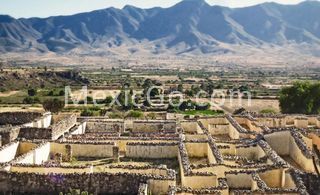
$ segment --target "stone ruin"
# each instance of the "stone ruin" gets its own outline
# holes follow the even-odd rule
[[[248,113],[240,115],[224,115],[213,117],[202,117],[194,119],[172,120],[112,120],[100,117],[77,117],[73,115],[68,115],[51,124],[51,113],[45,113],[26,119],[22,119],[19,123],[17,118],[10,114],[8,119],[0,119],[6,123],[0,129],[0,135],[3,144],[0,149],[0,194],[66,194],[72,189],[88,192],[94,194],[273,194],[319,194],[320,179],[316,173],[320,170],[318,157],[313,148],[320,148],[319,133],[320,126],[319,117],[315,116],[305,116],[283,115],[278,116],[252,115]],[[23,116],[20,112],[17,116]]]

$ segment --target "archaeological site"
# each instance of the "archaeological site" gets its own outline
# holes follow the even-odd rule
[[[168,120],[147,120],[109,119],[105,117],[82,117],[71,114],[54,115],[49,112],[6,112],[0,114],[0,133],[1,137],[0,160],[0,194],[64,194],[74,190],[91,194],[235,194],[318,194],[320,183],[317,174],[320,170],[317,152],[320,148],[319,130],[313,130],[320,128],[320,120],[318,116],[291,115],[261,115],[248,113],[237,115],[223,115],[208,117],[183,118],[167,116]]]

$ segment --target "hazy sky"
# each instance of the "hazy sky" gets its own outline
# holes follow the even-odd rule
[[[122,8],[123,6],[128,4],[143,8],[148,8],[158,6],[164,7],[168,7],[173,5],[177,3],[182,0],[0,0],[0,14],[8,14],[17,18],[22,17],[43,17],[59,15],[68,15],[72,14],[77,13],[101,9],[113,6],[113,7]],[[266,2],[266,0],[206,0],[209,4],[214,5],[221,5],[231,7],[241,7],[253,5],[261,3]],[[285,4],[295,4],[300,2],[303,0],[274,0],[274,2]]]

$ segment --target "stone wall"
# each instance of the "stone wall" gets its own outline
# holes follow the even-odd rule
[[[258,125],[256,122],[257,121],[253,121],[249,119],[246,117],[234,117],[237,122],[241,125],[243,126],[244,124],[248,129],[248,130],[257,132],[261,133],[262,132],[262,128],[259,126]]]
[[[142,142],[136,143],[138,142],[132,143],[134,142],[130,143],[127,143],[126,148],[126,157],[133,158],[152,158],[156,159],[165,158],[176,158],[178,154],[178,150],[177,143],[150,143]]]
[[[39,139],[52,139],[52,128],[45,128],[27,127],[22,127],[20,130],[18,138],[24,138],[28,140]]]
[[[12,142],[9,144],[5,145],[0,148],[0,163],[3,163],[8,162],[14,159],[18,150],[19,144],[19,142]]]
[[[63,118],[47,128],[29,127],[21,127],[20,131],[19,132],[19,138],[24,138],[30,140],[37,139],[56,140],[74,126],[75,126],[77,118],[76,115],[68,115]]]
[[[307,144],[305,142],[302,135],[300,133],[293,129],[283,130],[285,131],[280,131],[281,129],[277,132],[265,135],[266,140],[273,150],[275,150],[279,155],[284,156],[289,156],[304,170],[308,172],[310,172],[314,171],[314,168],[312,160],[312,153],[309,148]]]
[[[113,153],[112,149],[114,145],[114,143],[113,142],[109,143],[102,143],[86,142],[88,143],[82,142],[51,142],[50,153],[51,157],[58,153],[62,154],[63,158],[63,159],[67,159],[67,150],[66,148],[68,144],[71,148],[72,154],[75,157],[80,157],[99,158],[112,157]]]
[[[2,145],[8,144],[9,143],[17,139],[20,131],[20,127],[18,126],[9,126],[5,127],[4,126],[1,130],[0,128],[0,133]]]
[[[86,128],[86,132],[89,133],[112,133],[123,132],[125,127],[124,121],[122,120],[105,120],[91,119],[87,121]]]
[[[201,129],[196,121],[183,121],[182,123],[181,121],[181,126],[184,131],[184,133],[189,134],[196,134],[203,133]]]
[[[262,148],[258,145],[251,145],[253,146],[236,147],[236,155],[238,156],[247,158],[249,160],[258,160],[263,157],[265,156],[265,154]]]
[[[41,116],[42,117],[37,118],[31,122],[23,124],[24,127],[30,127],[43,128],[47,128],[51,125],[52,119],[52,114],[49,112],[45,113]]]
[[[174,121],[137,121],[133,121],[132,128],[132,132],[135,133],[176,133],[176,127],[177,129],[176,122]]]
[[[42,116],[42,114],[37,112],[2,112],[4,113],[0,113],[0,126],[3,125],[21,125],[32,122],[34,120]]]
[[[73,135],[80,135],[85,134],[86,130],[86,125],[87,123],[85,122],[83,122],[81,123],[70,130],[70,134]]]
[[[57,139],[61,136],[71,128],[76,125],[77,120],[77,116],[75,115],[68,115],[61,120],[54,124],[49,127],[50,128],[52,129],[52,140],[56,140]]]
[[[282,155],[289,155],[290,144],[290,136],[291,136],[289,131],[281,131],[279,132],[275,132],[271,134],[268,134],[264,136],[265,139],[268,143],[277,153],[277,154]]]
[[[46,161],[47,161],[49,157],[50,145],[47,141],[46,143],[42,143],[38,145],[34,148],[32,148],[27,152],[14,159],[15,160],[11,161],[11,164],[41,164]],[[31,147],[34,145],[30,144],[30,148]]]
[[[208,143],[185,143],[186,149],[187,149],[188,157],[190,158],[194,157],[197,158],[207,158],[208,154]]]
[[[156,181],[155,183],[168,180],[174,180],[174,178],[139,174],[119,173],[114,174],[108,173],[79,174],[47,174],[25,173],[16,173],[0,172],[0,192],[9,194],[10,193],[26,193],[49,194],[58,194],[61,192],[68,193],[70,188],[72,189],[78,189],[96,194],[137,194],[140,183],[147,183],[151,179]],[[154,191],[155,195],[161,192]],[[169,189],[162,189],[163,192]]]

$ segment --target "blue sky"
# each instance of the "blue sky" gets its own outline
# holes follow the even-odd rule
[[[59,15],[67,15],[101,9],[113,6],[113,7],[122,8],[123,6],[128,4],[143,8],[148,8],[158,6],[165,7],[169,7],[177,3],[182,0],[0,0],[0,14],[7,14],[17,18],[24,17],[45,17]],[[261,3],[266,2],[266,0],[206,0],[209,4],[214,5],[221,5],[231,7],[241,7],[253,5]],[[303,0],[274,0],[274,2],[285,4],[295,4],[300,2]]]

